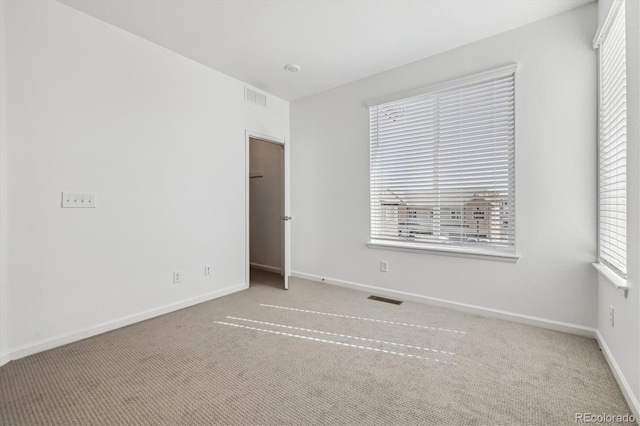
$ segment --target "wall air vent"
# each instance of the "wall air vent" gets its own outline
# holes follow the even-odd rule
[[[266,95],[255,90],[245,85],[245,100],[251,103],[253,103],[266,108],[267,104],[267,100]]]

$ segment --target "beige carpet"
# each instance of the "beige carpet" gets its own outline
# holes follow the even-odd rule
[[[23,359],[0,368],[0,424],[99,424],[258,424],[501,425],[574,425],[575,413],[626,414],[630,412],[595,340],[409,302],[397,306],[365,299],[368,294],[292,278],[289,291],[279,290],[275,276],[257,272],[248,290]]]

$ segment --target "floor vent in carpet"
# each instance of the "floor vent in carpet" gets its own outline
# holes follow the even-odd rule
[[[367,298],[369,299],[377,301],[399,305],[403,303],[402,301],[396,300],[391,299],[377,296],[371,295]]]

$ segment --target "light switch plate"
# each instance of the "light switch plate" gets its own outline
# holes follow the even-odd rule
[[[62,195],[62,208],[96,208],[96,197],[95,193],[85,193],[63,192]]]

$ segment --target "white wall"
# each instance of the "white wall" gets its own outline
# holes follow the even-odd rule
[[[5,30],[5,17],[4,8],[0,1],[0,366],[8,361],[8,334],[7,330],[8,324],[7,312],[8,308],[7,303],[7,237],[6,233],[7,227],[7,198],[6,175],[5,173],[7,165],[6,156],[6,144],[7,124],[5,119],[6,103],[6,87],[7,83],[6,74],[6,61],[4,58],[6,36],[4,38]]]
[[[283,259],[282,232],[282,222],[280,218],[283,214],[283,180],[284,154],[282,146],[258,140],[250,139],[250,171],[262,171],[264,176],[252,178],[250,182],[250,262],[274,270],[281,271]]]
[[[635,410],[636,417],[640,415],[640,253],[640,82],[640,3],[636,1],[626,1],[627,59],[627,150],[628,196],[627,215],[628,227],[627,232],[628,252],[628,282],[631,287],[626,299],[602,277],[598,277],[598,320],[597,325],[600,341],[604,351],[610,356],[612,365],[630,404]],[[611,1],[599,2],[598,17],[600,22],[604,21],[612,5]],[[615,311],[615,326],[611,327],[609,321],[609,306],[613,306]]]
[[[17,357],[79,336],[245,287],[245,129],[288,140],[289,103],[269,95],[267,110],[243,101],[243,83],[56,2],[2,2],[6,23],[2,55],[8,79],[3,123],[9,123],[3,138],[11,161],[1,172],[8,183],[8,241],[9,350]],[[97,209],[60,209],[61,191],[96,192]],[[172,270],[183,271],[183,284],[172,285]],[[204,277],[204,264],[213,264],[213,277]]]
[[[614,2],[614,0],[597,0],[597,6],[598,24],[601,25],[605,19],[612,6]]]
[[[596,27],[596,4],[585,7],[291,103],[292,141],[292,271],[304,276],[324,277],[333,282],[362,284],[576,325],[572,330],[585,329],[589,333],[596,324],[596,274],[591,266],[596,254],[596,56],[590,44]],[[521,258],[517,264],[443,256],[371,249],[365,245],[369,237],[369,130],[367,101],[513,63],[521,65],[516,77],[516,157],[517,251]],[[378,272],[380,259],[389,260],[389,273]]]

